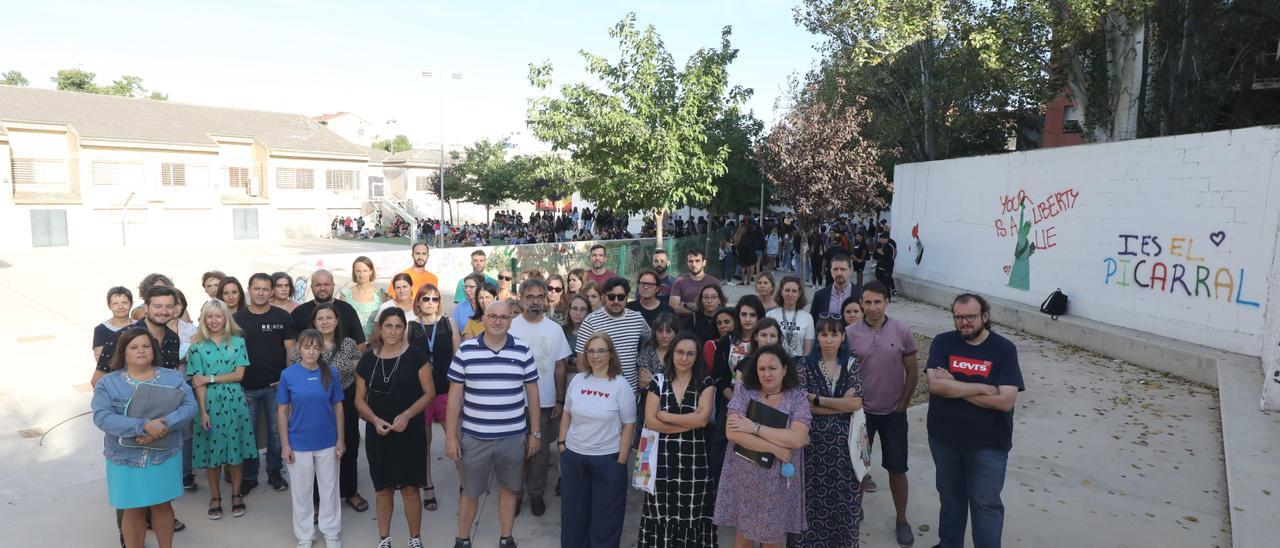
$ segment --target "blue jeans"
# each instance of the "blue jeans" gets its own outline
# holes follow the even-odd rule
[[[616,547],[620,545],[628,484],[627,465],[617,463],[618,454],[595,456],[581,455],[567,449],[560,454],[561,463],[562,515],[561,548],[593,548]]]
[[[963,548],[967,515],[972,514],[974,548],[1000,548],[1001,542],[1004,508],[1000,495],[1005,478],[1008,451],[990,448],[968,449],[956,447],[930,436],[929,443],[936,470],[936,487],[939,495],[940,505],[938,534],[941,548]]]
[[[251,424],[256,425],[257,418],[259,413],[265,414],[267,429],[267,449],[266,456],[268,477],[281,474],[283,463],[281,456],[281,448],[277,417],[276,387],[268,387],[256,389],[244,389],[248,405]],[[244,482],[258,483],[259,459],[255,457],[244,462]]]

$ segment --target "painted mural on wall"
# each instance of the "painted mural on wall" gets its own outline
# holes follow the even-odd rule
[[[1001,214],[993,223],[997,237],[1015,239],[1012,263],[1003,267],[1003,273],[1008,276],[1007,286],[1024,291],[1030,290],[1031,280],[1031,256],[1039,250],[1047,250],[1056,246],[1056,218],[1075,208],[1080,193],[1071,187],[1048,194],[1044,199],[1036,201],[1024,190],[1000,198]],[[1017,219],[1012,216],[1016,211]]]
[[[1260,308],[1259,302],[1251,299],[1261,298],[1261,290],[1255,287],[1246,288],[1246,269],[1227,264],[1228,254],[1221,248],[1227,238],[1225,231],[1220,230],[1206,234],[1210,247],[1199,245],[1195,235],[1117,234],[1116,253],[1103,259],[1105,285],[1132,290],[1150,291],[1185,297],[1219,300],[1252,308]]]

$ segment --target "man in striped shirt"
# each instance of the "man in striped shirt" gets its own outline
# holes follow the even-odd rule
[[[651,329],[639,312],[625,308],[630,286],[624,278],[612,277],[604,283],[601,291],[605,300],[604,306],[589,315],[579,327],[575,348],[577,354],[582,354],[587,341],[597,332],[604,332],[609,335],[617,351],[623,373],[633,390],[638,392],[638,375],[636,364],[640,344],[650,333]]]
[[[537,369],[530,348],[523,342],[508,333],[513,316],[510,305],[505,301],[495,301],[488,306],[483,317],[484,331],[481,336],[464,341],[455,355],[448,372],[450,387],[446,421],[446,457],[461,462],[463,490],[458,516],[459,533],[454,548],[471,548],[470,532],[477,513],[478,497],[486,493],[490,476],[496,473],[500,489],[500,548],[516,548],[512,534],[519,492],[522,486],[525,459],[541,449],[540,412]]]

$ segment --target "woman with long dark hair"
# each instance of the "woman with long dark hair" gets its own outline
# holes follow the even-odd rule
[[[293,300],[295,290],[293,279],[288,273],[282,271],[273,273],[271,277],[273,285],[272,296],[270,304],[283,309],[288,312],[292,312],[299,304]]]
[[[324,339],[318,330],[308,329],[299,334],[295,345],[300,359],[281,373],[277,390],[278,416],[282,459],[287,466],[293,484],[291,488],[293,529],[300,546],[310,546],[318,527],[329,547],[340,542],[341,516],[338,485],[339,461],[345,450],[343,435],[344,427],[342,402],[343,396],[338,371],[323,358]],[[313,504],[313,486],[318,494]]]
[[[452,319],[442,314],[442,296],[436,286],[426,283],[419,287],[414,298],[417,317],[409,322],[408,333],[410,345],[425,350],[432,370],[432,378],[435,395],[424,411],[426,443],[429,449],[432,439],[432,423],[439,423],[443,429],[445,425],[449,389],[448,368],[461,341],[460,331]],[[431,469],[432,460],[429,453],[425,461],[426,479],[423,507],[430,512],[438,509]]]
[[[739,366],[752,354],[755,329],[765,314],[764,306],[755,295],[743,295],[734,309],[735,325],[734,331],[717,341],[714,365],[710,374],[716,388],[715,426],[710,440],[709,459],[713,479],[718,481],[724,462],[724,449],[728,444],[725,419],[729,402],[733,399],[740,374]]]
[[[483,320],[484,312],[487,306],[497,299],[498,289],[496,285],[487,282],[477,287],[472,303],[473,314],[468,320],[463,330],[462,339],[470,339],[482,334],[484,329]]]
[[[547,298],[548,306],[547,316],[558,324],[564,326],[567,321],[569,298],[567,294],[566,282],[562,276],[558,274],[551,274],[546,280],[548,294]]]
[[[358,344],[353,338],[342,336],[346,333],[341,316],[333,303],[323,303],[316,306],[312,316],[312,323],[321,336],[323,347],[320,357],[337,371],[339,382],[343,391],[342,408],[344,450],[339,461],[339,495],[354,511],[363,512],[368,509],[368,502],[357,492],[358,482],[357,467],[361,437],[358,426],[359,414],[355,407],[355,370],[361,355]],[[296,343],[294,352],[289,359],[291,363],[300,361]]]
[[[222,281],[219,287],[217,299],[226,304],[229,312],[233,315],[244,307],[244,288],[237,278],[233,276],[226,276]]]
[[[698,309],[692,316],[691,330],[700,337],[701,341],[711,341],[719,339],[722,335],[717,333],[714,316],[716,311],[728,304],[724,293],[719,284],[711,284],[706,286],[699,292]]]

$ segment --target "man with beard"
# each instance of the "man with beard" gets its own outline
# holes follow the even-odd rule
[[[617,277],[617,274],[605,268],[606,254],[606,249],[604,245],[600,244],[594,244],[589,251],[589,257],[591,268],[586,272],[587,280],[593,282],[597,287],[601,286],[611,278]]]
[[[839,318],[843,302],[850,297],[860,298],[862,292],[861,287],[849,284],[850,260],[847,254],[839,253],[829,259],[829,278],[832,282],[826,287],[822,288],[815,292],[810,312],[815,321],[823,317],[834,317]]]
[[[886,311],[890,298],[889,290],[878,281],[871,281],[862,289],[861,298],[864,319],[845,328],[848,349],[861,362],[864,391],[863,408],[866,414],[866,424],[869,441],[873,443],[879,433],[883,466],[889,475],[890,488],[896,512],[895,538],[901,547],[914,544],[914,533],[906,517],[908,489],[907,470],[908,424],[906,412],[918,380],[917,350],[911,330],[905,323],[887,316]],[[874,492],[876,487],[869,474],[863,483],[864,492]],[[838,306],[832,311],[840,314]]]
[[[705,259],[703,251],[699,249],[691,249],[686,254],[687,273],[679,277],[671,286],[669,304],[683,324],[687,326],[692,320],[700,305],[699,297],[703,288],[709,285],[720,285],[720,280],[714,276],[705,272]]]
[[[470,261],[473,271],[471,275],[475,275],[482,276],[485,282],[498,286],[498,280],[484,273],[487,266],[487,258],[484,251],[477,249],[471,253]],[[454,303],[469,302],[472,296],[468,294],[465,284],[467,277],[458,280],[454,295]],[[465,320],[457,325],[461,326],[465,325]]]
[[[529,347],[538,371],[538,388],[540,407],[539,419],[541,423],[535,430],[546,433],[540,440],[541,448],[526,461],[526,485],[533,515],[542,516],[546,509],[544,497],[546,488],[551,442],[560,430],[559,421],[565,396],[566,380],[566,362],[571,352],[564,330],[560,325],[545,317],[548,293],[545,282],[538,278],[529,278],[520,285],[518,295],[524,312],[512,320],[509,333]]]
[[[669,266],[669,259],[667,251],[663,249],[656,249],[652,258],[652,267],[658,278],[658,282],[657,299],[664,304],[670,304],[670,297],[673,280],[667,271]]]
[[[630,289],[629,283],[624,279],[616,277],[607,281],[601,288],[604,306],[588,315],[579,327],[575,345],[576,354],[582,355],[587,342],[595,332],[604,332],[609,334],[616,349],[623,374],[634,391],[638,391],[638,373],[636,364],[641,342],[651,334],[651,329],[640,313],[625,307]]]
[[[413,281],[412,290],[416,294],[417,288],[425,284],[429,284],[439,287],[438,277],[426,269],[426,265],[429,255],[429,247],[426,243],[418,242],[411,247],[411,254],[413,265],[401,272],[409,275]],[[396,296],[394,286],[388,288],[388,293],[393,300]]]
[[[340,334],[339,343],[341,337],[352,338],[357,344],[361,352],[366,351],[365,345],[366,341],[359,317],[353,306],[346,302],[334,298],[335,283],[331,272],[322,268],[314,272],[311,277],[310,286],[314,299],[298,306],[290,313],[297,333],[310,329],[314,327],[313,318],[317,304],[332,304],[338,314],[342,330]]]
[[[1007,339],[990,331],[990,306],[981,296],[967,293],[955,297],[952,307],[955,330],[938,335],[933,340],[926,370],[930,399],[927,423],[928,439],[936,470],[936,485],[940,501],[938,533],[941,547],[963,547],[967,512],[972,514],[972,540],[975,547],[1000,547],[1004,512],[1001,496],[1012,435],[1014,409],[1018,393],[1024,388],[1015,345]]]

